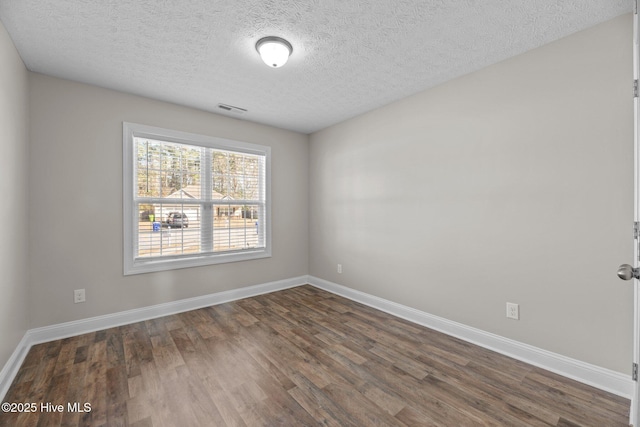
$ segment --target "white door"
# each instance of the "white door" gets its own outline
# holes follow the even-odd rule
[[[640,31],[638,15],[638,7],[640,0],[634,0],[633,27],[633,39],[634,105],[634,230],[634,250],[633,265],[622,264],[618,271],[618,276],[625,280],[632,280],[634,291],[634,321],[633,366],[634,386],[630,414],[630,422],[633,426],[640,427],[640,384],[638,380],[638,365],[640,361],[640,272],[639,266],[640,262],[640,115],[640,100],[639,96],[640,90],[638,83],[640,78]]]
[[[625,271],[618,271],[621,278],[629,279],[629,272],[633,280],[634,292],[634,341],[633,350],[634,376],[634,391],[631,403],[630,422],[633,426],[640,426],[640,387],[637,378],[637,368],[640,361],[640,292],[639,283],[640,271],[639,267],[640,247],[640,160],[640,103],[638,84],[640,76],[640,29],[638,19],[638,6],[639,0],[635,0],[634,4],[633,25],[633,56],[634,78],[634,161],[635,168],[634,175],[635,179],[634,190],[634,225],[635,233],[633,266],[631,268],[620,266]]]

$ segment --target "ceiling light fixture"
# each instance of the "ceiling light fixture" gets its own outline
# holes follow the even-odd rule
[[[279,37],[271,36],[260,39],[256,44],[256,49],[259,53],[264,63],[269,66],[274,68],[278,68],[284,65],[287,61],[293,50],[291,44],[287,41]]]

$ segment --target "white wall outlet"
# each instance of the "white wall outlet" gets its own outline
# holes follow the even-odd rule
[[[519,305],[514,303],[509,303],[508,301],[506,304],[506,317],[512,319],[519,320]]]
[[[85,294],[85,289],[76,289],[78,290],[74,290],[74,303],[82,303],[86,301]]]
[[[337,264],[337,273],[342,274],[342,264]]]

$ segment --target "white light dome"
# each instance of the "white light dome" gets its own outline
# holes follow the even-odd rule
[[[287,62],[289,57],[292,52],[292,46],[284,39],[277,37],[266,37],[259,40],[256,44],[256,49],[259,53],[264,63],[270,67],[274,68],[278,68],[282,66]]]

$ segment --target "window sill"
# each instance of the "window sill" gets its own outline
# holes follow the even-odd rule
[[[221,253],[213,255],[209,254],[162,259],[145,260],[140,258],[135,260],[129,265],[125,265],[124,272],[124,276],[162,271],[202,266],[244,261],[271,257],[271,251],[267,249],[257,249],[239,252]]]

